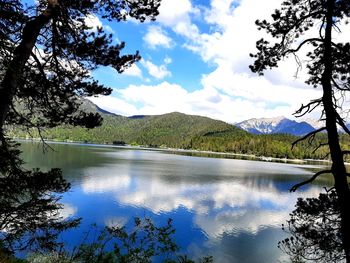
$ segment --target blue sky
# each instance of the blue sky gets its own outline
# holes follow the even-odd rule
[[[113,68],[101,68],[94,72],[92,76],[114,89],[112,95],[108,97],[91,98],[91,100],[101,107],[112,112],[126,116],[144,114],[162,114],[175,111],[205,116],[233,123],[252,118],[284,116],[289,117],[300,105],[320,96],[320,92],[304,84],[305,72],[301,71],[295,79],[296,66],[293,59],[282,61],[279,68],[260,77],[250,72],[248,66],[252,61],[248,53],[255,53],[255,42],[262,37],[263,32],[257,31],[254,21],[259,18],[269,18],[274,9],[279,7],[281,0],[214,0],[208,1],[192,0],[163,0],[160,9],[160,14],[155,22],[139,23],[135,21],[109,23],[93,16],[89,18],[91,26],[103,26],[107,30],[114,33],[115,41],[126,41],[125,53],[132,53],[139,49],[143,59],[120,75]]]

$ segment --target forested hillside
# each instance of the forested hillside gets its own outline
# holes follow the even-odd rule
[[[188,115],[176,112],[162,115],[126,117],[112,114],[100,109],[90,102],[84,102],[82,106],[87,111],[93,112],[96,111],[100,112],[104,119],[102,126],[92,129],[88,129],[80,127],[65,126],[61,126],[43,131],[42,136],[47,140],[73,141],[108,144],[121,144],[138,145],[152,147],[177,148],[199,150],[205,150],[219,152],[229,152],[245,154],[253,154],[259,156],[267,156],[283,158],[308,158],[321,159],[328,158],[327,153],[328,149],[327,146],[320,147],[317,151],[314,151],[315,147],[326,140],[325,134],[321,134],[314,139],[311,147],[307,141],[297,145],[291,150],[292,142],[299,138],[296,136],[284,134],[257,135],[251,134],[227,123],[200,116]],[[7,127],[9,135],[13,137],[25,138],[29,137],[28,132],[18,127]],[[32,130],[31,133],[32,137],[37,138],[39,137],[38,131]],[[344,137],[342,140],[344,146],[349,144]]]

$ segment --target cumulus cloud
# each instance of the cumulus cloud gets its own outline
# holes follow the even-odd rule
[[[163,29],[159,26],[149,26],[146,34],[143,38],[143,39],[150,48],[154,49],[158,47],[170,48],[173,44],[172,45],[172,40]]]
[[[211,83],[211,78],[203,82],[204,87],[198,90],[188,91],[180,85],[164,81],[159,84],[153,85],[131,85],[122,89],[115,89],[112,96],[103,96],[88,98],[100,107],[114,113],[126,116],[141,114],[162,114],[176,111],[188,114],[199,115],[213,118],[223,120],[229,123],[233,123],[254,117],[273,117],[283,115],[288,116],[291,112],[292,103],[298,104],[297,100],[291,102],[287,95],[294,90],[283,90],[285,86],[280,86],[271,88],[267,83],[262,82],[262,85],[256,78],[247,83],[247,90],[241,89],[239,85],[234,86],[237,92],[229,86],[232,80],[226,78],[222,80],[223,86],[219,89]],[[258,83],[260,89],[258,94],[254,94],[254,87],[249,86]],[[278,96],[285,96],[286,100],[283,104],[278,100]],[[271,102],[267,102],[262,99],[271,99],[268,97],[272,97]],[[265,91],[271,91],[271,95]],[[308,97],[313,96],[305,93]],[[276,104],[271,106],[272,101]]]
[[[307,86],[303,81],[308,77],[305,67],[299,70],[296,77],[297,67],[294,58],[286,59],[280,63],[278,68],[268,72],[262,77],[252,73],[248,67],[253,61],[248,54],[256,51],[255,42],[262,37],[266,37],[265,33],[256,29],[255,19],[269,18],[271,13],[282,4],[280,0],[257,1],[253,0],[211,0],[209,6],[196,6],[189,0],[165,0],[161,2],[159,18],[157,18],[158,26],[149,27],[148,33],[159,34],[158,42],[150,36],[148,41],[150,45],[168,47],[169,43],[165,30],[171,30],[183,40],[182,47],[195,53],[212,68],[211,72],[202,75],[198,88],[193,91],[187,91],[186,87],[182,87],[175,81],[171,83],[166,82],[156,85],[152,83],[152,79],[147,78],[143,80],[150,85],[131,86],[125,87],[114,93],[122,103],[127,104],[130,110],[132,104],[139,103],[136,110],[141,114],[160,114],[176,110],[184,113],[202,115],[232,123],[255,117],[273,117],[283,115],[292,119],[292,113],[299,108],[302,103],[306,104],[309,100],[321,97],[321,91]],[[167,66],[172,60],[166,57],[163,65],[157,65],[149,60],[143,60],[141,64],[157,81],[172,75]],[[207,25],[206,32],[201,32],[203,28],[195,24],[200,20]],[[342,30],[349,32],[349,25],[340,25]],[[342,39],[349,33],[336,35],[337,38]],[[312,117],[319,117],[317,112]],[[142,98],[138,95],[142,93]],[[130,112],[126,115],[134,114]],[[178,91],[173,94],[174,90]]]
[[[175,1],[171,0],[163,0],[161,3],[159,10],[159,16],[157,17],[157,21],[163,24],[168,26],[172,26],[185,20],[190,20],[189,16],[193,11],[193,7],[190,0],[179,0]]]
[[[150,85],[140,85],[142,86],[130,85],[128,88],[119,90],[117,92],[122,95],[123,98],[130,102],[137,103],[143,105],[139,109],[140,113],[142,112],[145,114],[160,114],[166,112],[177,111],[184,106],[188,92],[180,86],[175,84],[171,84],[167,82],[161,82],[163,83],[154,86]]]
[[[167,69],[167,65],[169,61],[169,60],[164,61],[165,63],[165,64],[158,66],[152,63],[151,61],[142,59],[144,60],[141,60],[141,64],[145,67],[150,75],[157,79],[163,79],[166,77],[167,77],[171,76],[171,72]]]
[[[170,28],[175,32],[185,37],[190,38],[195,38],[199,34],[199,30],[197,26],[191,22],[191,17],[199,15],[200,11],[198,7],[193,6],[190,0],[179,0],[175,1],[171,0],[163,0],[159,9],[160,13],[156,20],[161,24]]]
[[[175,13],[167,19],[160,19],[160,23],[170,27],[177,33],[186,39],[184,47],[200,55],[204,62],[215,65],[215,69],[210,73],[202,76],[203,90],[210,88],[215,89],[229,96],[231,100],[238,102],[242,106],[248,106],[260,102],[260,111],[256,110],[252,112],[249,108],[240,108],[246,111],[250,111],[251,117],[258,117],[259,113],[263,113],[263,116],[270,116],[271,108],[276,112],[283,106],[284,110],[280,113],[289,116],[304,102],[320,97],[320,92],[306,87],[304,83],[306,76],[304,69],[298,72],[298,78],[295,78],[296,68],[296,63],[291,59],[281,62],[279,68],[267,73],[264,77],[259,77],[251,73],[248,67],[252,62],[249,54],[255,52],[255,42],[262,37],[266,37],[263,32],[257,30],[254,21],[260,18],[269,18],[271,13],[282,4],[279,0],[260,1],[250,0],[235,1],[231,0],[212,0],[209,7],[204,8],[204,18],[206,23],[211,26],[211,33],[201,33],[191,19],[196,8],[192,6],[190,2],[183,0]],[[172,4],[165,2],[164,9],[164,17],[173,8]],[[237,121],[242,119],[237,116]],[[236,108],[233,103],[232,107]]]

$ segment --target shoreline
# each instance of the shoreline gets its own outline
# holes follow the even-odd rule
[[[257,156],[253,154],[243,154],[224,152],[217,152],[202,150],[197,150],[170,148],[157,148],[141,146],[125,145],[102,144],[98,143],[93,143],[74,141],[64,141],[48,140],[44,139],[44,142],[48,144],[67,144],[85,146],[105,147],[112,148],[140,150],[145,150],[167,152],[177,154],[192,154],[197,155],[201,157],[200,155],[214,155],[218,156],[213,158],[221,157],[219,156],[235,159],[251,160],[255,161],[272,162],[284,163],[297,164],[305,164],[309,162],[329,163],[331,162],[327,160],[309,159],[295,159],[281,158],[261,156]],[[42,142],[42,140],[38,138],[12,138],[13,140],[27,142]],[[210,156],[201,156],[204,157],[212,157]]]

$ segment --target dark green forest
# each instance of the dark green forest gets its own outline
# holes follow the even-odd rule
[[[84,101],[82,107],[87,111],[101,113],[104,119],[102,126],[91,129],[66,125],[62,125],[51,129],[45,129],[42,133],[43,139],[60,141],[109,144],[143,146],[147,147],[162,148],[178,148],[192,150],[198,150],[244,154],[250,154],[258,156],[266,156],[279,158],[318,159],[328,159],[328,146],[317,147],[327,141],[326,134],[318,134],[315,138],[300,142],[292,148],[292,143],[300,137],[285,134],[253,135],[234,126],[224,122],[204,117],[184,114],[176,112],[162,115],[126,117],[112,114],[102,110],[97,107],[89,101]],[[39,132],[35,129],[29,130],[12,126],[7,128],[8,135],[15,138],[40,138]],[[341,136],[341,141],[344,147],[350,143],[346,136]]]

